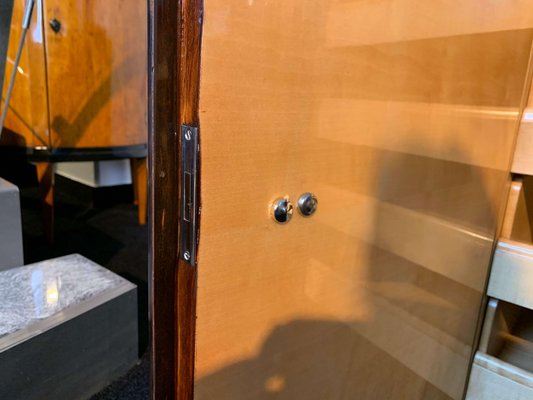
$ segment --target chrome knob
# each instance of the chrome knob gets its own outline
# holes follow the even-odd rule
[[[289,222],[292,217],[293,211],[293,206],[288,197],[282,198],[277,199],[273,202],[271,211],[273,219],[277,222],[281,224],[285,224],[285,223]]]
[[[303,216],[310,216],[315,213],[318,205],[318,201],[316,196],[312,193],[306,192],[299,197],[298,202],[298,208],[300,212]]]

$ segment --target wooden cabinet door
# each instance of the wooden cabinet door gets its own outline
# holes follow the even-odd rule
[[[533,6],[528,0],[494,1],[481,0],[422,2],[417,0],[355,1],[204,0],[180,2],[178,38],[178,97],[174,131],[181,122],[199,126],[201,207],[196,266],[178,262],[176,391],[179,399],[210,400],[378,400],[461,400],[473,352],[491,255],[509,184],[509,167],[524,95],[533,36]],[[315,215],[303,217],[296,212],[286,225],[275,224],[269,213],[274,199],[287,196],[295,204],[304,191],[316,194],[319,204]],[[154,160],[156,229],[174,221],[170,196],[157,188],[171,162]],[[173,107],[168,91],[154,80],[156,103]],[[164,124],[155,118],[156,142],[178,145],[174,139],[161,139]],[[165,6],[156,1],[156,21]],[[192,67],[200,56],[199,76]],[[164,47],[155,36],[155,52]]]

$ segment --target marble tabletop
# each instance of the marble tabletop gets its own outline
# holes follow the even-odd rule
[[[95,296],[129,282],[121,277],[78,254],[74,254],[7,270],[0,272],[0,338],[29,326],[33,323],[50,317],[74,305],[78,304]]]

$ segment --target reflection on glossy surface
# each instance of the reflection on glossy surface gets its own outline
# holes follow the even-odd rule
[[[533,8],[528,0],[419,3],[411,0],[377,1],[252,1],[210,1],[205,2],[200,99],[200,124],[202,132],[202,211],[198,265],[198,292],[196,342],[196,399],[243,400],[350,399],[445,400],[462,399],[492,248],[508,186],[508,173],[533,38]],[[264,210],[275,198],[287,194],[293,199],[310,190],[320,199],[320,211],[310,220],[296,215],[286,227],[272,224]]]
[[[15,86],[6,123],[8,131],[4,132],[2,143],[27,147],[41,146],[59,148],[124,146],[143,144],[147,142],[146,111],[147,37],[147,3],[141,0],[123,1],[44,0],[37,2],[21,61],[19,74]],[[25,0],[14,0],[14,6],[8,55],[9,60],[14,59],[20,35],[20,23]],[[54,19],[60,20],[61,29],[56,33],[47,22]],[[6,65],[6,76],[11,73],[13,65],[12,61]],[[4,82],[4,92],[8,88]]]
[[[0,337],[24,328],[39,320],[49,317],[70,307],[124,283],[124,279],[83,257],[77,254],[44,261],[0,272]]]

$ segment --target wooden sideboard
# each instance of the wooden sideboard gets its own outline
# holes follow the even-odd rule
[[[37,171],[45,207],[45,217],[48,221],[48,234],[51,238],[53,216],[53,166],[55,162],[98,160],[121,158],[132,158],[132,173],[136,187],[136,197],[139,202],[139,221],[144,224],[146,217],[147,96],[147,5],[145,1],[67,0],[40,0],[36,3],[17,75],[0,147],[2,155],[23,156],[37,163]],[[3,93],[5,94],[21,32],[21,23],[25,0],[14,0]]]

